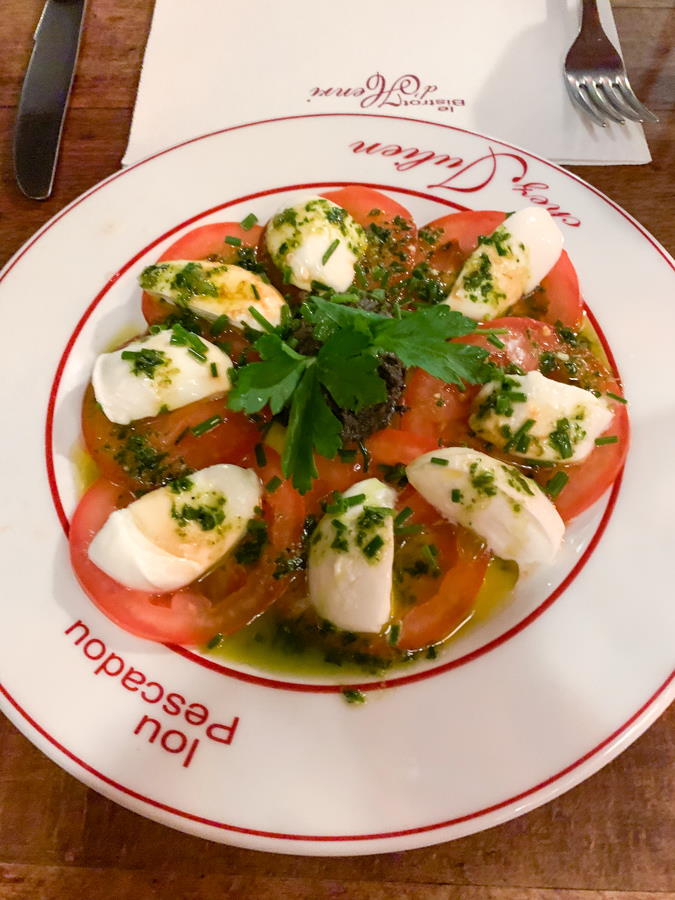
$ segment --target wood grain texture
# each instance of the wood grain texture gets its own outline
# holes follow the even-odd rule
[[[196,877],[192,875],[157,874],[120,869],[95,869],[69,870],[57,867],[0,866],[0,900],[48,900],[55,897],[84,897],[99,900],[153,900],[171,895],[186,900],[212,900],[216,898],[230,898],[234,900],[667,900],[668,895],[660,892],[590,891],[512,887],[437,885],[413,885],[402,882],[375,883],[361,880],[348,882],[338,879],[317,879],[310,882],[300,877],[291,878],[206,874]]]
[[[0,900],[118,900],[164,897],[189,898],[352,900],[650,900],[675,898],[675,709],[670,710],[626,752],[582,785],[522,818],[461,840],[421,850],[362,858],[301,858],[258,853],[215,844],[175,832],[125,810],[78,783],[35,749],[7,720],[0,720]],[[90,0],[80,62],[66,128],[54,195],[43,204],[24,199],[14,184],[9,154],[14,111],[42,0],[5,0],[0,26],[0,46],[7,48],[0,71],[0,261],[4,262],[31,234],[75,197],[117,169],[126,144],[142,55],[152,13],[152,0]],[[675,80],[673,3],[666,0],[614,0],[613,5],[628,67],[637,94],[660,113],[662,122],[646,129],[654,160],[650,166],[577,167],[572,170],[625,207],[669,248],[675,250],[675,182],[675,116],[672,86]]]

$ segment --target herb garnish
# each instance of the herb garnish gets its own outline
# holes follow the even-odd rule
[[[168,362],[166,354],[163,351],[150,348],[143,348],[137,351],[127,350],[122,350],[121,356],[122,360],[131,362],[131,369],[133,374],[138,376],[145,375],[152,379],[154,378],[158,367],[165,366]]]
[[[466,335],[475,329],[475,323],[444,305],[401,311],[401,318],[392,318],[312,295],[301,309],[302,318],[314,328],[314,337],[320,346],[315,356],[298,353],[280,334],[281,329],[269,326],[253,345],[261,360],[240,367],[228,399],[230,408],[251,415],[268,406],[274,416],[289,408],[288,427],[282,459],[282,472],[302,494],[307,492],[317,474],[314,452],[332,459],[342,447],[341,422],[331,409],[330,400],[340,408],[357,411],[387,400],[386,384],[378,372],[380,354],[393,353],[407,366],[415,365],[448,383],[460,385],[485,381],[487,376],[486,351],[480,347],[448,342],[450,338]]]

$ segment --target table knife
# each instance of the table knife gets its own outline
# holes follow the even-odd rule
[[[77,59],[86,0],[47,0],[34,35],[34,45],[21,92],[14,137],[14,167],[17,184],[23,193],[31,199],[47,199],[51,193],[64,119]]]

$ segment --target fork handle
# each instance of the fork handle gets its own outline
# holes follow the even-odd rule
[[[596,0],[582,0],[582,16],[581,29],[590,28],[601,28],[601,25],[598,8]]]

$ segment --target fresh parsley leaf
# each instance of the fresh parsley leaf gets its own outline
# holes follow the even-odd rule
[[[293,394],[304,371],[314,361],[297,353],[276,335],[265,334],[256,341],[255,348],[260,354],[262,361],[245,365],[238,371],[235,384],[229,395],[228,404],[231,409],[244,412],[250,415],[259,411],[268,403],[273,414],[277,414],[288,402]]]
[[[411,312],[399,319],[388,319],[377,325],[374,341],[377,348],[396,354],[406,366],[417,366],[446,382],[461,385],[463,380],[473,384],[484,379],[484,363],[488,354],[484,349],[470,345],[449,342],[450,338],[463,336],[475,331],[475,323],[447,306],[433,306]]]
[[[328,458],[334,457],[341,446],[341,424],[329,408],[318,379],[316,365],[306,370],[293,395],[285,445],[282,457],[282,470],[285,476],[291,478],[294,486],[301,493],[306,493],[311,487],[313,480],[318,474],[313,455],[314,450],[321,455]]]
[[[317,327],[316,337],[320,340],[326,340],[334,333],[343,328],[349,328],[367,335],[372,335],[373,326],[381,321],[388,321],[387,317],[361,309],[338,303],[318,297],[312,296],[309,302],[305,303],[302,311],[303,317]]]
[[[357,412],[368,406],[386,401],[387,397],[386,385],[378,373],[379,360],[371,348],[371,336],[347,327],[332,334],[321,348],[317,357],[317,370],[318,378],[330,393],[339,407]]]

